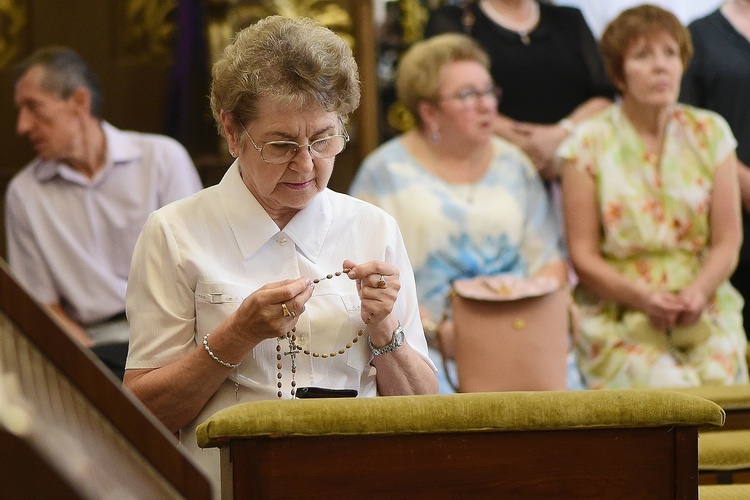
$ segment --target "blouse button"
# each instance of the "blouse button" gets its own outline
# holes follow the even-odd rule
[[[286,244],[287,242],[287,238],[279,238],[281,239],[277,240],[278,244],[282,245],[282,246]]]

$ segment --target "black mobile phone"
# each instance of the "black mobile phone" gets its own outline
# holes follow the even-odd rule
[[[333,389],[317,387],[298,387],[296,391],[296,398],[334,398],[357,397],[359,391],[352,389]]]

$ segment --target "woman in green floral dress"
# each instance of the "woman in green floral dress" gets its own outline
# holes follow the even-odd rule
[[[742,237],[735,151],[736,142],[726,122],[716,113],[676,103],[682,73],[693,51],[688,31],[673,14],[660,8],[646,5],[626,10],[610,24],[602,37],[601,47],[609,75],[621,94],[621,101],[579,126],[558,152],[564,161],[563,187],[566,230],[571,259],[580,281],[574,296],[581,313],[576,347],[581,370],[590,388],[668,387],[747,382],[746,342],[741,313],[744,301],[727,280],[735,267]]]

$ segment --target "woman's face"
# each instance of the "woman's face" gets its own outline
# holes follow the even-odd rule
[[[495,86],[489,73],[485,67],[475,61],[459,61],[449,63],[442,68],[439,75],[439,100],[435,105],[437,111],[434,116],[440,135],[445,138],[452,137],[464,142],[481,143],[488,141],[492,137],[494,124],[497,117],[498,96],[495,92]]]
[[[619,83],[624,99],[632,100],[642,105],[653,106],[669,106],[678,100],[681,79],[684,70],[678,43],[669,33],[664,31],[638,38],[627,48],[623,62],[623,75],[624,81]]]
[[[230,130],[226,129],[228,121],[224,121],[230,148],[237,151],[243,182],[272,218],[283,226],[300,210],[306,207],[318,193],[326,187],[332,174],[334,158],[319,158],[311,156],[309,148],[301,147],[291,159],[281,164],[274,164],[264,161],[258,148],[262,148],[270,141],[294,141],[301,145],[306,145],[316,140],[343,133],[342,126],[336,113],[325,111],[315,106],[302,110],[290,110],[263,103],[258,118],[244,124],[247,134],[241,128],[236,132],[230,122]],[[239,135],[244,135],[241,148],[234,139]]]

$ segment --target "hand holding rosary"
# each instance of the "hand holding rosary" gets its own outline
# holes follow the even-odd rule
[[[315,358],[326,359],[342,355],[354,345],[364,333],[365,328],[369,325],[372,316],[372,312],[369,317],[365,320],[365,326],[359,330],[353,338],[343,347],[335,351],[327,353],[320,353],[304,349],[297,344],[296,327],[294,327],[283,336],[277,337],[276,355],[278,372],[277,375],[278,398],[282,397],[282,389],[283,385],[282,380],[282,353],[286,356],[290,356],[291,362],[291,392],[292,397],[296,397],[296,384],[295,377],[297,368],[296,363],[296,356],[301,354]],[[344,268],[343,270],[312,280],[314,285],[324,280],[334,278],[350,272],[352,268]],[[283,317],[290,317],[295,318],[296,314],[288,309],[285,303],[281,303]],[[380,277],[376,284],[377,288],[382,289],[387,287],[387,283],[384,276],[380,274]],[[288,350],[283,351],[281,345],[282,340],[286,341],[288,345]]]
[[[297,396],[297,386],[295,378],[297,370],[297,355],[303,355],[321,359],[328,359],[345,354],[364,335],[364,331],[371,321],[373,316],[372,311],[364,321],[364,325],[345,346],[333,351],[320,353],[306,349],[299,345],[296,333],[296,326],[292,328],[283,335],[276,337],[277,343],[276,349],[278,398],[282,398],[283,378],[283,356],[289,356],[291,361],[291,388],[290,392],[293,398]],[[394,342],[383,348],[377,348],[369,341],[373,354],[378,355],[388,353],[403,344],[403,331],[400,326],[393,333]],[[208,344],[209,333],[204,336],[203,341],[204,348],[215,361],[223,366],[234,369],[239,378],[239,363],[234,364],[223,361],[214,354]],[[347,260],[347,263],[352,267],[344,267],[342,271],[338,271],[321,278],[314,279],[311,283],[313,287],[322,281],[349,274],[354,269],[354,264]],[[281,317],[288,319],[296,320],[298,316],[291,303],[280,303]],[[379,279],[368,287],[371,290],[380,290],[390,287],[385,276],[380,274]],[[357,279],[357,288],[361,298],[365,300],[374,300],[375,296],[370,292],[364,297],[362,283],[365,279]],[[235,396],[238,401],[239,383],[238,379],[235,382]],[[389,293],[397,293],[400,287],[397,280],[396,285]],[[282,341],[286,341],[286,350],[282,346]]]

